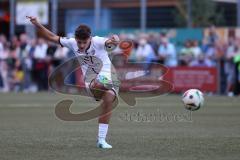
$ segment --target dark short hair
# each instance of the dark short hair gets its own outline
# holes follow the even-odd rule
[[[78,26],[75,31],[75,38],[82,40],[84,40],[88,39],[91,35],[91,31],[90,27],[86,26],[88,25],[82,24]]]

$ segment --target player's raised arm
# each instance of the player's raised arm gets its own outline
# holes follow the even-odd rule
[[[53,42],[58,43],[59,43],[59,36],[58,36],[50,31],[41,24],[39,22],[36,17],[30,16],[26,16],[26,18],[28,18],[33,25],[35,25],[36,28],[38,32],[40,32],[41,35],[46,39]]]

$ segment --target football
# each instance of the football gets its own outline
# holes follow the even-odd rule
[[[200,90],[196,89],[190,89],[186,91],[182,96],[182,100],[186,109],[191,111],[195,111],[200,109],[203,105],[204,103],[204,99],[203,94]]]

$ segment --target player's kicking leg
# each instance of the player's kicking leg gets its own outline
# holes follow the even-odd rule
[[[102,84],[97,81],[93,81],[95,82],[91,85],[89,86],[93,89],[101,89],[101,91],[98,90],[92,91],[93,94],[96,99],[102,99],[101,107],[102,109],[102,113],[107,113],[100,117],[98,121],[99,125],[98,135],[97,146],[99,148],[109,149],[113,147],[106,142],[106,138],[108,131],[109,122],[111,117],[111,112],[113,104],[116,99],[116,95],[114,91],[110,89],[106,89],[106,88],[102,86]]]

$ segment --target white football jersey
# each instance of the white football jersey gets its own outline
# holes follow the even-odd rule
[[[111,62],[109,58],[108,53],[105,49],[105,42],[107,39],[102,37],[94,36],[96,37],[92,37],[90,47],[84,52],[80,52],[80,51],[77,45],[75,38],[71,38],[61,37],[59,42],[61,46],[66,47],[73,51],[76,56],[84,56],[83,65],[81,65],[81,67],[83,74],[85,83],[88,82],[88,83],[94,78],[98,75],[101,75],[107,77],[110,81],[111,79]],[[102,63],[102,68],[100,67],[99,62],[97,59],[100,59]]]

